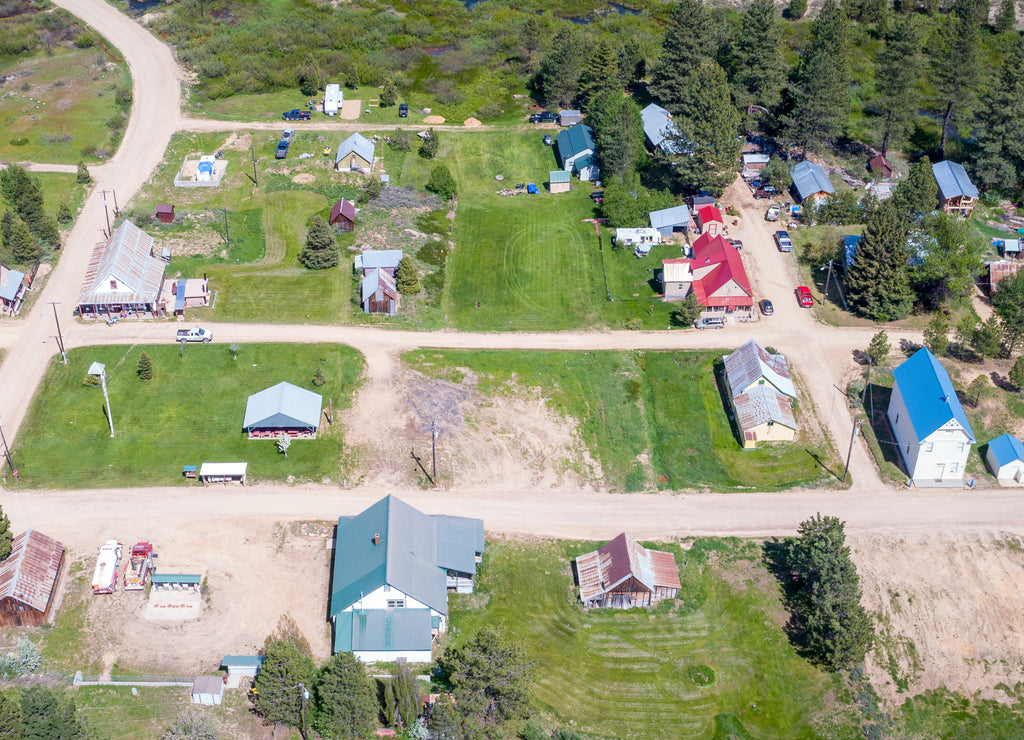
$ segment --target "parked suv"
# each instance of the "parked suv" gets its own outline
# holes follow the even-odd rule
[[[722,329],[725,325],[725,319],[720,317],[700,317],[694,324],[695,328],[700,329]]]
[[[408,117],[408,105],[405,103],[400,103],[398,110],[398,115],[403,118]]]
[[[311,114],[309,111],[297,109],[284,112],[282,115],[283,120],[290,121],[306,121],[311,120]]]

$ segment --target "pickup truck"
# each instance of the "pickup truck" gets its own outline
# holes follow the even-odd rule
[[[287,154],[290,144],[290,140],[282,138],[277,146],[275,154],[275,159],[282,159],[286,158]]]
[[[306,121],[311,120],[311,112],[299,109],[294,109],[284,112],[282,115],[283,120],[290,121]]]
[[[192,342],[199,342],[208,343],[212,341],[213,336],[211,332],[199,327],[185,329],[181,329],[177,331],[176,340],[181,343]]]

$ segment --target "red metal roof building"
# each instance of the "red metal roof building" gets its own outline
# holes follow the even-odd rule
[[[869,160],[868,166],[873,173],[877,174],[882,181],[892,180],[893,170],[891,163],[883,156],[879,154]]]
[[[354,204],[346,199],[342,198],[334,204],[331,211],[329,223],[343,231],[352,231],[354,228],[356,213]]]
[[[711,236],[719,236],[723,233],[724,227],[724,221],[721,213],[719,209],[713,205],[707,205],[700,207],[697,211],[697,224],[698,228],[702,234],[707,234]]]
[[[30,529],[13,539],[11,555],[0,565],[0,626],[40,626],[48,620],[54,596],[64,562],[64,546],[59,542],[35,530]]]
[[[576,567],[581,599],[586,607],[607,608],[626,608],[650,606],[662,599],[676,597],[680,588],[678,568],[672,553],[646,549],[636,541],[622,533],[599,549],[576,557]]]
[[[717,308],[729,311],[741,308],[749,308],[753,306],[753,302],[751,287],[739,252],[721,236],[713,236],[709,233],[704,233],[693,244],[694,255],[689,267],[693,276],[692,288],[700,305],[709,308]]]

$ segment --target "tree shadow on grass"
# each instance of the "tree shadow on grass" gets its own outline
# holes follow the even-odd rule
[[[798,654],[804,657],[808,656],[806,632],[806,623],[800,612],[803,601],[803,588],[791,566],[789,542],[787,539],[773,538],[764,542],[762,546],[762,562],[779,583],[782,594],[782,602],[789,615],[783,629]]]

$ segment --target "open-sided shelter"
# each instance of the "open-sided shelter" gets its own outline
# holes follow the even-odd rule
[[[671,553],[645,548],[623,532],[597,550],[576,557],[576,568],[581,600],[585,607],[610,608],[650,607],[665,598],[675,598],[680,588],[678,567]]]
[[[61,543],[36,530],[30,529],[13,538],[11,554],[0,565],[0,627],[39,626],[48,621],[57,587],[64,563],[65,550]]]
[[[299,438],[310,439],[315,438],[319,425],[322,406],[322,395],[299,387],[287,382],[282,382],[248,397],[243,426],[250,439],[275,438],[283,434],[293,439]]]

